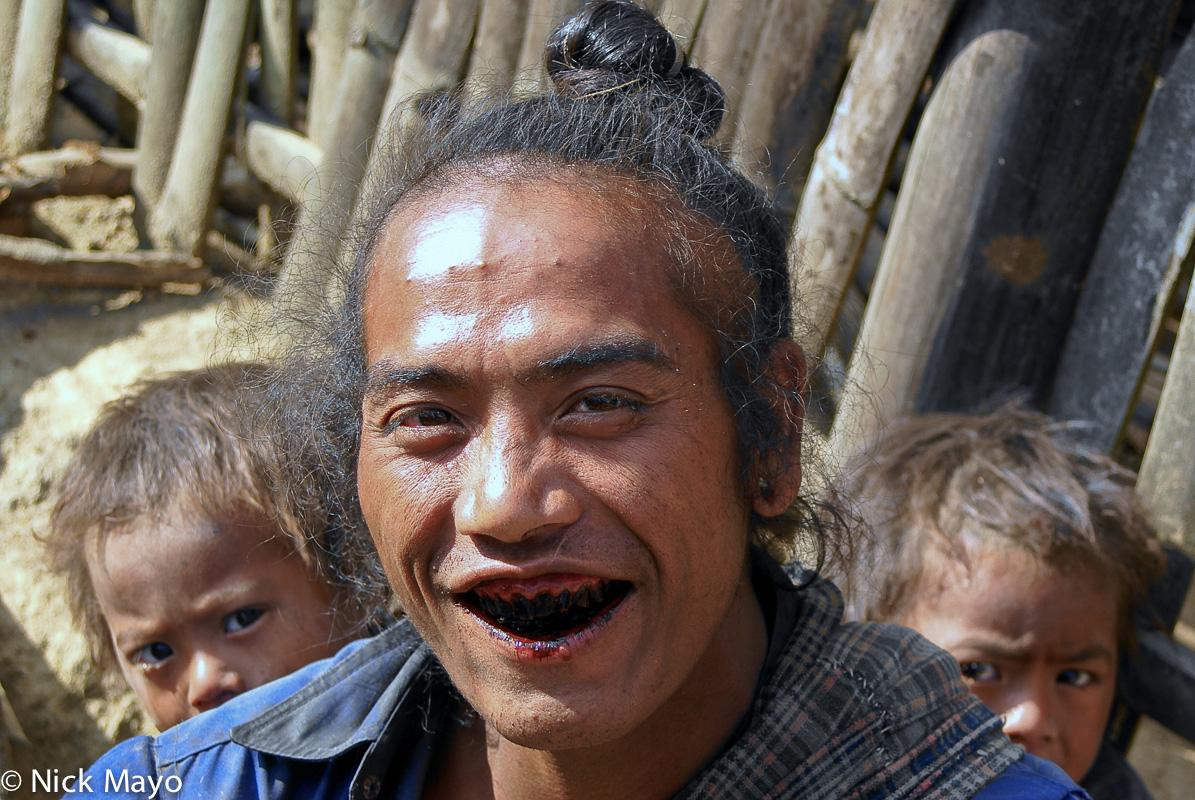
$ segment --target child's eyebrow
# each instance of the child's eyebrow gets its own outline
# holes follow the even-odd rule
[[[952,652],[958,649],[972,650],[983,654],[983,656],[1009,660],[1023,660],[1028,658],[1036,648],[1034,645],[1020,645],[1007,640],[1002,640],[985,637],[961,638],[956,642],[951,642],[947,648]],[[1054,660],[1064,662],[1087,661],[1100,660],[1115,661],[1117,655],[1105,645],[1093,644],[1060,653]],[[976,659],[959,659],[967,661]]]

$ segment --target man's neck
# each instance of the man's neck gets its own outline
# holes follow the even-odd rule
[[[767,632],[763,614],[747,580],[717,637],[683,685],[662,706],[627,735],[595,746],[562,750],[539,750],[523,747],[502,737],[496,730],[480,724],[454,730],[451,741],[429,779],[427,797],[511,800],[533,797],[555,800],[608,800],[612,798],[671,798],[722,749],[750,706],[767,648]]]

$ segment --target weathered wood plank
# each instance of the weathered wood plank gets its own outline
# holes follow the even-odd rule
[[[137,151],[100,147],[89,144],[77,144],[59,150],[26,154],[0,164],[0,213],[7,213],[13,204],[26,204],[42,198],[57,196],[105,195],[111,197],[127,194],[131,191],[131,174]]]
[[[799,297],[807,317],[795,333],[806,352],[819,354],[836,321],[842,300],[857,268],[880,201],[897,143],[956,0],[880,0],[871,15],[859,52],[851,66],[824,140],[818,147],[796,215],[791,251],[800,254],[791,282],[794,297]]]
[[[1195,291],[1189,291],[1178,334],[1138,477],[1137,490],[1150,521],[1160,536],[1183,547],[1189,552],[1195,552],[1195,389]]]
[[[1184,259],[1190,255],[1195,234],[1195,37],[1189,36],[1168,71],[1165,84],[1155,92],[1097,246],[1061,359],[1049,402],[1049,413],[1063,419],[1080,419],[1094,423],[1090,429],[1092,441],[1108,451],[1115,447],[1122,437],[1157,342],[1165,310],[1171,301]]]
[[[726,95],[726,112],[720,133],[724,140],[731,141],[761,27],[769,6],[768,0],[716,0],[706,6],[692,51],[694,64],[711,74],[720,84]]]
[[[20,16],[21,0],[0,0],[0,152],[4,149],[6,125],[11,87],[13,63],[16,46]]]
[[[788,214],[793,212],[817,145],[823,140],[845,71],[849,38],[858,26],[862,0],[786,0],[772,3],[759,36],[738,115],[733,147],[734,160],[749,174],[763,174],[775,191],[776,200]]]
[[[544,45],[549,36],[564,19],[581,8],[585,0],[532,0],[527,14],[526,21],[514,84],[520,91],[533,91],[546,85],[546,74],[543,62]]]
[[[929,360],[933,339],[958,279],[960,261],[980,213],[978,190],[991,170],[999,169],[996,124],[1016,106],[1032,44],[1027,36],[1011,31],[999,31],[979,36],[952,62],[932,96],[915,137],[887,239],[830,436],[830,463],[842,464],[893,421],[910,410]]]
[[[260,121],[252,121],[246,128],[245,157],[251,172],[292,202],[302,203],[306,200],[307,188],[315,176],[317,167],[322,162],[322,151],[315,143],[292,130]]]
[[[991,133],[999,164],[976,190],[981,212],[961,259],[961,285],[952,296],[920,388],[917,411],[967,410],[1013,392],[1024,393],[1035,406],[1045,404],[1084,277],[1153,85],[1158,60],[1178,7],[1176,0],[1062,0],[1044,4],[1034,0],[974,0],[960,7],[959,17],[944,41],[944,51],[953,52],[986,30],[1020,30],[1033,44],[1016,106],[996,122]]]
[[[531,0],[482,0],[475,40],[470,58],[467,80],[468,85],[494,89],[507,88],[511,85],[517,68]]]
[[[210,278],[210,273],[200,260],[186,253],[155,251],[136,251],[128,253],[116,253],[69,250],[38,239],[0,236],[0,278],[18,282],[32,282],[45,285],[80,287],[136,287],[159,286],[165,283],[200,283]]]
[[[391,118],[413,96],[450,87],[458,83],[464,75],[470,47],[477,21],[480,0],[418,0],[412,13],[409,29],[395,63],[394,74],[382,111],[380,126],[384,128]]]

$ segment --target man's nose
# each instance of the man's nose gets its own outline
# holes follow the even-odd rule
[[[1019,696],[1015,705],[1011,706],[1003,715],[1005,732],[1012,741],[1025,747],[1031,754],[1042,755],[1040,748],[1051,746],[1058,740],[1059,731],[1055,715],[1054,704],[1047,691],[1032,691]]]
[[[223,659],[211,653],[197,652],[194,656],[191,664],[187,703],[199,713],[219,706],[246,690],[245,683],[238,671],[229,666]]]
[[[518,542],[537,532],[552,530],[576,521],[580,514],[580,506],[572,483],[561,461],[562,456],[547,435],[526,427],[508,424],[485,429],[473,437],[466,447],[460,485],[454,509],[457,530],[468,535],[490,537],[505,541]]]

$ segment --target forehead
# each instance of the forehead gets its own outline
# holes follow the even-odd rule
[[[911,605],[909,616],[919,630],[927,626],[950,630],[960,638],[976,632],[994,633],[1008,641],[1020,641],[1033,648],[1067,650],[1095,643],[1114,649],[1119,625],[1118,598],[1100,569],[1082,563],[1059,565],[1044,563],[1018,548],[972,543],[967,549],[965,563],[933,546],[927,554],[918,596]]]
[[[462,341],[486,325],[509,334],[550,324],[556,330],[592,328],[596,319],[612,329],[620,321],[656,319],[662,324],[688,315],[687,328],[699,327],[691,314],[684,313],[677,289],[680,270],[669,252],[665,209],[626,181],[615,178],[607,189],[599,189],[592,181],[572,186],[559,179],[522,181],[478,180],[444,190],[396,208],[382,231],[370,265],[363,305],[364,329],[368,362],[390,353],[411,352],[451,340]]]

